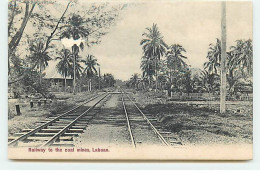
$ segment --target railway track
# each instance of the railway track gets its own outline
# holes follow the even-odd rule
[[[169,147],[171,146],[182,145],[180,141],[176,136],[159,125],[159,124],[156,119],[152,118],[148,118],[136,104],[130,97],[127,93],[121,92],[121,99],[126,119],[129,133],[131,140],[132,147],[135,148],[141,144],[147,142],[147,136],[145,140],[143,136],[138,136],[138,133],[134,133],[134,129],[138,127],[141,128],[141,131],[150,130],[152,130],[156,136],[158,141],[158,139],[159,139],[162,145]],[[129,101],[134,106],[137,111],[129,113],[130,112],[127,108],[126,103],[126,101]],[[155,141],[156,139],[149,139],[150,141],[154,140]],[[146,129],[145,126],[149,126]],[[124,95],[125,96],[127,97],[125,99]]]
[[[83,103],[79,105],[64,113],[54,117],[50,117],[42,122],[38,122],[40,125],[33,129],[24,129],[21,133],[17,133],[12,137],[7,138],[9,142],[8,145],[11,146],[32,146],[36,147],[57,146],[73,146],[73,137],[77,136],[84,131],[87,126],[89,121],[92,119],[95,114],[91,114],[96,106],[107,97],[111,93],[103,93],[105,94],[98,95],[89,99]],[[95,103],[89,107],[84,107],[84,105],[92,101]],[[98,99],[97,102],[93,100]]]

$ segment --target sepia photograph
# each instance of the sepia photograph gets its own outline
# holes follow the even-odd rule
[[[253,160],[253,5],[251,1],[201,1],[153,0],[8,0],[8,116],[8,159],[105,160]]]

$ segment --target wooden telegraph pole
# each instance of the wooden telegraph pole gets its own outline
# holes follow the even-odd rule
[[[222,1],[221,8],[222,13],[221,14],[221,78],[220,95],[220,113],[225,113],[226,111],[226,75],[226,2],[224,1]]]

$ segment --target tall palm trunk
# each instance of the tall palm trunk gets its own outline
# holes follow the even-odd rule
[[[173,80],[172,79],[172,70],[170,66],[170,89],[169,87],[170,92],[170,96],[172,96],[172,90],[171,92]]]
[[[157,93],[158,85],[158,80],[157,67],[157,59],[156,57],[155,64],[155,73],[156,79],[155,83],[156,87],[155,90]]]
[[[65,76],[65,90],[63,91],[67,92],[67,85],[66,74]]]
[[[90,91],[90,83],[88,78],[87,83],[88,87],[87,90]]]
[[[169,73],[170,79],[170,86],[172,83],[172,69],[170,67],[170,75]]]
[[[152,88],[151,87],[151,75],[149,75],[148,84],[148,89]]]
[[[72,46],[73,61],[73,93],[75,96],[76,92],[76,57],[75,53],[76,53],[75,49],[77,48],[74,48],[78,46],[75,44]]]
[[[90,77],[89,83],[90,91],[92,91],[92,82]]]
[[[40,68],[39,66],[40,70],[40,77],[39,80],[41,86],[42,83],[42,65],[40,60]]]

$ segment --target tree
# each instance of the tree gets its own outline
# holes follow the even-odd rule
[[[148,89],[147,86],[149,87],[150,85],[150,81],[146,78],[148,77],[142,77],[140,80],[139,85],[140,85],[139,89],[140,88],[143,90],[147,90]]]
[[[86,38],[89,34],[89,29],[85,28],[83,19],[80,15],[76,14],[74,14],[69,18],[68,23],[68,25],[63,32],[62,32],[60,37],[63,38],[69,38],[67,39],[73,38],[73,40],[77,40],[81,38]],[[79,50],[78,46],[75,43],[72,47],[73,61],[73,75],[74,73],[73,80],[73,94],[75,94],[76,90],[76,54],[78,54]],[[80,46],[81,49],[85,48],[84,47],[84,45],[81,41]]]
[[[42,31],[46,29],[42,29],[42,28],[47,26],[52,29],[53,29],[51,33],[47,38],[46,44],[43,52],[48,50],[50,44],[54,37],[59,26],[59,25],[64,18],[64,16],[71,2],[72,1],[70,1],[65,9],[65,10],[55,26],[54,23],[56,20],[51,18],[50,23],[46,22],[50,19],[50,14],[44,15],[40,13],[33,13],[35,7],[37,4],[43,13],[43,10],[46,14],[45,8],[41,8],[49,2],[32,1],[28,1],[14,0],[9,2],[9,15],[10,17],[8,23],[8,36],[10,41],[8,44],[8,65],[9,69],[8,72],[9,78],[13,78],[11,77],[10,76],[10,70],[12,59],[16,57],[15,55],[16,49],[18,46],[25,30],[27,24],[31,18],[34,19],[33,24],[39,23],[38,29]],[[20,74],[20,76],[16,77],[15,80],[9,80],[9,84],[15,83],[21,80],[23,80],[26,75],[27,74]],[[21,19],[22,21],[20,28],[16,28],[17,24]],[[24,15],[18,15],[24,10],[25,10]],[[39,34],[37,32],[33,34],[37,36],[35,37],[39,37]],[[31,69],[32,71],[37,66],[32,66]],[[26,33],[26,37],[28,37],[27,35]],[[25,8],[24,6],[25,3]],[[30,31],[31,33],[31,28]]]
[[[153,77],[155,74],[155,65],[153,60],[145,56],[142,57],[141,66],[140,64],[141,69],[143,72],[143,78],[147,78],[149,83],[149,87],[151,87],[151,82],[152,84]]]
[[[170,76],[170,82],[172,85],[172,72],[176,73],[176,71],[178,71],[187,66],[183,59],[187,59],[187,57],[182,54],[186,52],[186,51],[181,45],[177,44],[174,44],[170,46],[169,49],[166,54],[166,58],[167,66],[170,70],[169,74]]]
[[[250,39],[246,40],[237,40],[236,43],[237,43],[236,46],[231,46],[231,52],[233,55],[231,61],[230,59],[232,65],[231,68],[236,67],[240,69],[241,69],[242,75],[245,77],[243,78],[251,77],[253,73],[253,49],[252,40]]]
[[[73,64],[72,67],[73,68],[70,68],[69,74],[70,74],[72,78],[76,80],[77,78],[80,79],[82,72],[83,68],[80,63],[82,62],[82,59],[79,55],[79,51],[77,46],[73,46],[72,53],[73,51],[72,56],[73,56],[71,64]]]
[[[140,75],[136,73],[134,74],[133,74],[129,81],[129,83],[132,88],[136,88],[138,84],[139,76]]]
[[[204,92],[211,93],[215,93],[219,92],[219,85],[220,87],[219,80],[219,75],[214,73],[209,73],[209,72],[205,70],[203,71],[202,71],[199,78],[201,83],[200,82],[201,87],[201,91]]]
[[[113,87],[115,83],[115,80],[113,75],[109,73],[105,73],[107,74],[104,74],[103,78],[105,86],[106,87]]]
[[[209,46],[209,50],[207,56],[207,57],[209,60],[209,61],[204,63],[204,69],[208,69],[208,72],[211,73],[218,73],[220,69],[221,53],[221,42],[217,37],[217,41],[215,45],[214,44],[210,44]]]
[[[10,41],[8,44],[8,65],[10,70],[10,59],[13,55],[16,48],[18,46],[22,36],[25,28],[28,22],[35,7],[36,3],[36,1],[31,3],[30,1],[26,1],[22,2],[22,1],[17,2],[17,0],[14,0],[9,2],[9,10],[11,10],[11,14],[10,19],[8,25],[8,36]],[[14,30],[13,27],[15,15],[20,12],[19,9],[19,5],[21,5],[21,3],[25,3],[25,9],[24,16],[22,20],[22,22],[18,30],[12,35],[11,33],[13,32],[10,30]]]
[[[65,3],[53,2],[30,1],[18,0],[9,1],[9,5],[8,12],[10,17],[8,19],[8,29],[9,43],[8,42],[9,49],[8,64],[9,68],[12,61],[11,59],[17,57],[16,53],[20,50],[24,54],[26,47],[24,48],[26,44],[26,39],[29,40],[31,39],[29,35],[33,35],[33,37],[43,38],[45,41],[45,47],[46,51],[50,46],[56,47],[57,44],[52,44],[52,41],[59,39],[61,34],[69,26],[67,18],[65,14],[67,13],[69,7],[73,4],[78,11],[83,15],[84,28],[88,28],[90,31],[89,37],[86,41],[88,46],[94,45],[99,43],[102,36],[106,34],[108,30],[110,25],[114,23],[119,13],[123,8],[121,5],[116,6],[112,6],[107,3],[93,4],[87,7],[78,1],[70,0],[65,8],[60,18],[56,18],[56,16],[51,16],[48,10],[53,10],[53,8],[47,9],[49,7],[59,6],[63,6]],[[22,74],[16,77],[10,76],[10,67],[9,69],[9,84],[15,83],[21,80],[23,80],[26,74]],[[26,26],[29,22],[33,27],[26,31]],[[48,2],[53,4],[51,6],[47,6]],[[35,13],[35,7],[39,7]],[[19,44],[21,39],[23,44],[23,45]],[[32,70],[36,67],[31,66]],[[25,66],[25,64],[21,64],[21,65]],[[19,48],[17,51],[16,47]],[[50,33],[48,36],[48,31]]]
[[[164,74],[159,74],[158,77],[158,84],[160,89],[163,90],[161,89],[166,89],[168,85],[168,80],[167,82],[168,76]]]
[[[145,36],[145,38],[141,40],[140,45],[143,46],[143,51],[145,56],[150,59],[155,61],[155,67],[156,85],[156,91],[158,86],[157,81],[158,83],[157,76],[157,66],[158,62],[162,56],[163,56],[166,51],[167,46],[163,40],[163,38],[156,24],[153,24],[152,27],[148,28],[146,28],[147,32],[145,32],[141,35]]]
[[[190,82],[191,89],[193,93],[198,93],[202,91],[202,85],[200,80],[200,76],[197,74],[196,74],[192,77],[191,78],[191,84]]]
[[[184,91],[187,93],[192,93],[193,91],[193,84],[194,84],[192,79],[191,76],[191,71],[188,69],[184,71],[182,75],[183,76],[182,79],[182,84],[185,86],[182,88],[186,89]]]
[[[36,39],[38,40],[33,41],[30,45],[29,51],[30,49],[31,54],[29,58],[33,65],[34,66],[36,66],[40,73],[40,85],[42,81],[42,72],[48,65],[48,61],[52,60],[53,59],[49,56],[47,51],[44,51],[44,42],[40,39]]]
[[[62,49],[62,50],[59,57],[56,58],[56,60],[59,60],[58,65],[57,63],[56,67],[59,73],[63,76],[64,76],[65,80],[65,93],[67,90],[67,84],[66,79],[67,77],[73,75],[68,72],[71,72],[73,67],[72,65],[72,61],[73,63],[72,58],[73,58],[71,52],[67,49]]]
[[[89,79],[89,91],[93,90],[92,89],[92,85],[91,81],[93,76],[96,75],[97,75],[97,71],[96,66],[98,65],[97,60],[93,55],[87,55],[87,59],[86,60],[82,60],[86,66],[83,72],[83,74],[87,74],[86,75]]]
[[[70,17],[68,21],[68,25],[62,33],[60,37],[62,38],[66,38],[70,39],[71,37],[75,40],[77,40],[81,38],[86,38],[89,34],[89,29],[84,27],[84,23],[83,19],[80,15],[76,14],[73,14],[72,17]]]
[[[231,96],[236,94],[236,86],[241,85],[240,79],[243,77],[235,70],[237,69],[231,68],[233,69],[228,69],[227,78],[228,88],[228,92]]]

